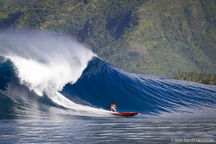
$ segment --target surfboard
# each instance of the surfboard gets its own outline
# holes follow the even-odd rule
[[[113,115],[118,116],[125,117],[129,117],[134,116],[138,114],[138,112],[116,112],[114,113],[113,114]]]

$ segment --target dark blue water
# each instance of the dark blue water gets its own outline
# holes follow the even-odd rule
[[[124,72],[97,58],[92,59],[77,82],[73,84],[67,83],[61,92],[67,98],[76,103],[90,106],[95,108],[108,109],[109,105],[113,102],[117,105],[119,111],[137,111],[140,115],[130,118],[122,118],[110,116],[78,116],[73,114],[73,111],[55,103],[45,94],[41,97],[25,85],[20,83],[16,73],[16,69],[10,61],[1,57],[0,66],[0,143],[112,143],[171,143],[185,138],[186,140],[195,138],[199,139],[206,138],[215,141],[216,133],[216,123],[215,119],[216,109],[216,87],[191,82],[172,80],[150,76]]]
[[[113,102],[117,104],[120,111],[137,111],[144,114],[158,114],[161,112],[165,112],[174,111],[181,107],[191,108],[198,106],[215,106],[216,102],[216,87],[209,86],[181,81],[170,80],[156,77],[129,73],[124,72],[118,69],[113,67],[97,58],[94,58],[89,64],[78,81],[74,84],[67,84],[62,91],[65,96],[75,101],[76,98],[81,99],[89,103],[94,106],[99,107],[106,109]]]

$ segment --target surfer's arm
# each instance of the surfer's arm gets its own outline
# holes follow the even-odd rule
[[[114,106],[116,110],[118,109],[116,108],[118,107]]]

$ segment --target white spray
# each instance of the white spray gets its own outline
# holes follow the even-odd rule
[[[59,105],[63,106],[70,109],[74,110],[74,114],[85,115],[109,115],[109,112],[104,110],[82,105],[76,104],[59,93],[62,89],[65,84],[69,83],[75,83],[81,75],[83,71],[87,66],[88,62],[96,55],[91,51],[70,38],[55,33],[45,32],[33,31],[31,32],[25,32],[19,33],[5,32],[0,35],[0,53],[11,60],[17,68],[17,72],[22,84],[26,85],[32,90],[36,92],[39,96],[43,96],[43,93],[46,93],[51,100]]]

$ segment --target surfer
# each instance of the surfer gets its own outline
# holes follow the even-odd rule
[[[111,111],[116,112],[117,112],[117,107],[113,102],[109,107]]]

